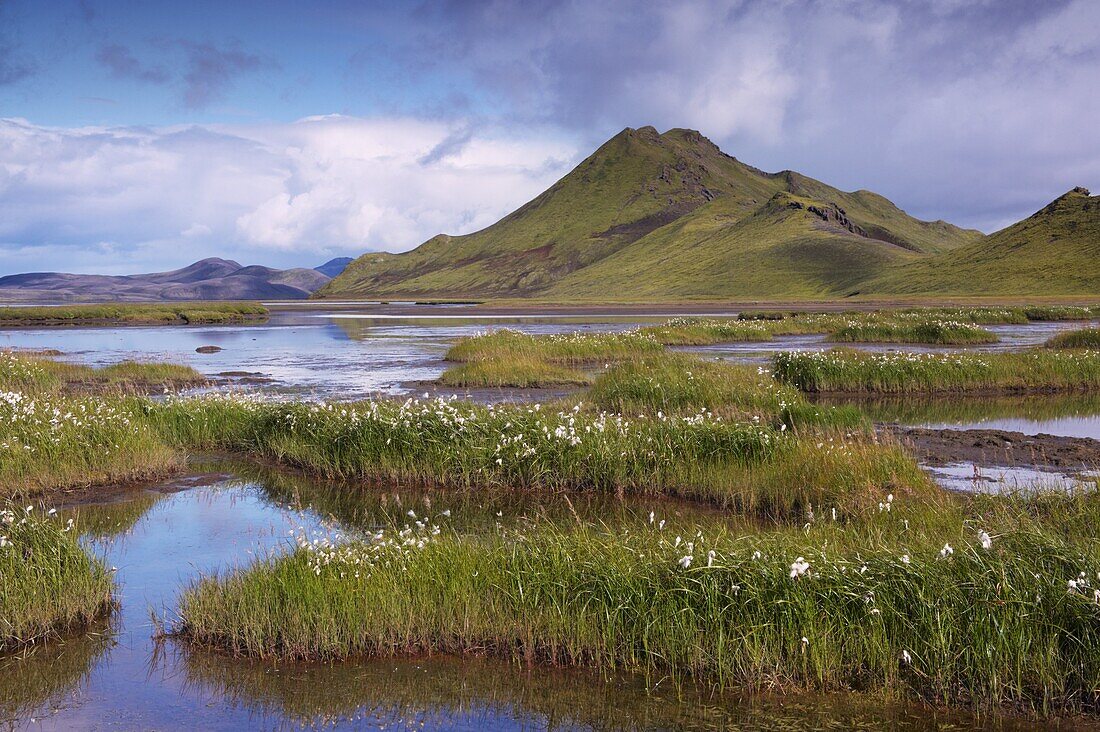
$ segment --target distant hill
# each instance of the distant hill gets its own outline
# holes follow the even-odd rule
[[[796,172],[767,173],[729,156],[696,130],[673,129],[661,135],[652,127],[623,130],[538,197],[484,230],[464,236],[438,235],[407,254],[369,253],[357,259],[313,296],[346,298],[409,297],[471,298],[504,297],[588,298],[613,300],[756,296],[842,296],[893,266],[976,242],[983,235],[945,223],[918,221],[881,196],[868,191],[844,192]]]
[[[334,258],[323,264],[313,269],[329,278],[335,277],[344,271],[349,264],[353,261],[353,257],[340,257]]]
[[[912,262],[890,269],[866,284],[865,290],[869,292],[912,294],[990,295],[1053,294],[1100,296],[1100,196],[1091,196],[1086,188],[1074,188],[1031,216],[987,237],[941,255]]]
[[[228,300],[278,299],[303,299],[328,281],[329,277],[313,269],[301,268],[281,270],[255,265],[246,267],[234,261],[217,258],[207,258],[175,271],[121,276],[73,274],[51,272],[18,274],[0,277],[0,302],[62,302]]]

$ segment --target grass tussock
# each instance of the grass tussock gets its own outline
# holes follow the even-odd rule
[[[1100,328],[1088,328],[1063,332],[1051,337],[1045,344],[1047,348],[1064,349],[1087,349],[1100,350]]]
[[[257,303],[219,302],[203,302],[199,303],[159,304],[101,304],[48,307],[0,307],[0,325],[13,326],[70,325],[115,323],[124,324],[155,324],[174,325],[233,323],[265,319],[268,314],[267,308]]]
[[[860,430],[867,425],[857,409],[845,406],[816,406],[809,404],[798,390],[778,382],[767,371],[754,367],[702,360],[683,354],[666,353],[658,356],[616,364],[600,374],[591,387],[580,397],[586,404],[598,409],[623,414],[695,414],[706,412],[736,421],[751,421],[781,428],[811,428],[822,427]]]
[[[8,650],[37,642],[86,625],[109,611],[111,604],[112,579],[102,563],[88,556],[80,545],[72,525],[36,509],[3,502],[0,506],[0,606],[0,650]]]
[[[191,367],[167,363],[125,361],[99,368],[83,365],[66,363],[19,353],[0,351],[0,390],[39,394],[74,393],[146,393],[197,386],[206,382],[206,377]]]
[[[1043,714],[1096,711],[1100,699],[1100,555],[1093,540],[1100,498],[1059,495],[1039,500],[959,501],[945,508],[887,495],[873,516],[853,524],[821,512],[809,515],[804,530],[760,530],[747,534],[706,523],[690,533],[655,519],[628,527],[563,527],[543,524],[476,537],[453,532],[442,515],[416,516],[416,522],[345,544],[299,538],[299,549],[282,559],[199,581],[183,597],[179,630],[193,641],[236,654],[281,659],[335,659],[415,653],[464,653],[697,679],[720,688],[876,689],[891,695],[982,707],[1007,706]],[[1057,519],[1073,516],[1085,533],[1055,530]]]
[[[929,320],[915,323],[901,322],[875,322],[871,321],[853,322],[832,333],[831,340],[838,342],[894,343],[910,343],[936,345],[966,345],[996,343],[999,339],[995,334],[978,326],[957,321]]]
[[[524,358],[564,365],[581,366],[594,364],[609,360],[617,360],[636,357],[661,351],[661,343],[637,331],[614,333],[576,333],[545,335],[532,335],[509,329],[500,329],[483,334],[462,339],[449,349],[445,356],[445,360],[458,362],[500,361],[518,358]]]
[[[174,470],[182,464],[181,454],[166,444],[122,399],[72,398],[28,395],[16,392],[0,392],[0,496],[27,496],[59,490],[158,477]]]
[[[768,323],[761,320],[687,318],[673,319],[662,325],[642,328],[640,332],[652,337],[663,345],[705,345],[734,342],[759,342],[772,340],[774,334]]]
[[[525,356],[514,357],[465,363],[447,369],[436,382],[442,386],[460,388],[547,388],[565,386],[584,386],[591,383],[591,377],[584,371]]]
[[[1064,351],[1037,349],[1020,353],[964,353],[942,354],[898,353],[875,354],[846,349],[834,349],[826,352],[782,353],[774,357],[774,374],[777,379],[808,392],[895,393],[1066,391],[1100,388],[1100,351]]]
[[[579,404],[566,411],[543,410],[540,406],[482,407],[463,402],[439,400],[328,405],[275,404],[218,396],[146,403],[147,419],[170,444],[197,451],[219,450],[265,457],[330,478],[386,480],[406,484],[475,488],[500,486],[539,491],[592,491],[616,495],[671,495],[782,517],[793,515],[804,501],[805,470],[792,467],[814,455],[836,469],[837,480],[827,480],[814,487],[816,502],[865,504],[844,491],[856,491],[864,498],[873,486],[928,493],[929,482],[910,460],[897,471],[896,454],[890,447],[871,444],[863,433],[838,433],[834,441],[812,432],[796,435],[783,424],[731,421],[710,413],[625,415],[586,410]]]

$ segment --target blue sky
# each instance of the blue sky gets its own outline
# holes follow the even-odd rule
[[[1089,0],[1014,1],[702,0],[695,2],[512,2],[394,3],[380,2],[128,2],[0,0],[0,274],[31,270],[122,272],[172,268],[206,255],[281,266],[304,265],[370,250],[405,251],[438,232],[464,233],[487,225],[548,186],[605,139],[626,126],[694,127],[732,154],[765,170],[795,169],[845,189],[875,189],[914,215],[992,230],[1023,217],[1076,184],[1100,188],[1100,4]]]

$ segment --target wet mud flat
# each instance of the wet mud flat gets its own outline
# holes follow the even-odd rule
[[[1093,469],[1100,465],[1100,440],[1044,434],[1028,435],[1021,432],[992,429],[948,429],[913,427],[898,425],[880,425],[878,431],[896,437],[922,463],[933,465],[968,463],[981,467],[1029,467],[1068,471],[1077,471]]]

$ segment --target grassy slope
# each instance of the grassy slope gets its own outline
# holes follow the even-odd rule
[[[890,264],[917,256],[905,248],[852,234],[841,227],[825,222],[804,208],[793,208],[791,204],[811,206],[817,202],[780,192],[750,216],[732,223],[721,200],[657,231],[603,261],[564,278],[546,293],[551,297],[594,297],[616,292],[629,299],[731,297],[825,297],[849,294],[865,278],[881,271]]]
[[[864,191],[845,193],[794,172],[767,174],[729,157],[696,131],[674,129],[661,135],[649,127],[621,132],[543,194],[487,229],[460,237],[439,235],[408,254],[365,254],[316,294],[320,297],[515,297],[585,293],[606,297],[608,290],[599,285],[608,271],[625,286],[646,288],[647,292],[623,292],[623,296],[728,296],[732,294],[834,295],[911,252],[936,252],[969,242],[981,235],[938,222],[917,222],[880,196]],[[809,205],[829,211],[835,203],[863,236],[808,212]],[[795,200],[805,204],[800,215],[776,216],[776,209]],[[631,265],[631,278],[617,276],[623,263]],[[741,261],[742,248],[751,255],[751,261]],[[600,267],[596,275],[583,274],[591,267]]]
[[[1094,295],[1100,291],[1100,196],[1089,197],[1082,189],[1074,189],[1032,216],[988,237],[935,257],[904,264],[867,284],[866,292],[912,294],[1023,295],[1064,294]]]

